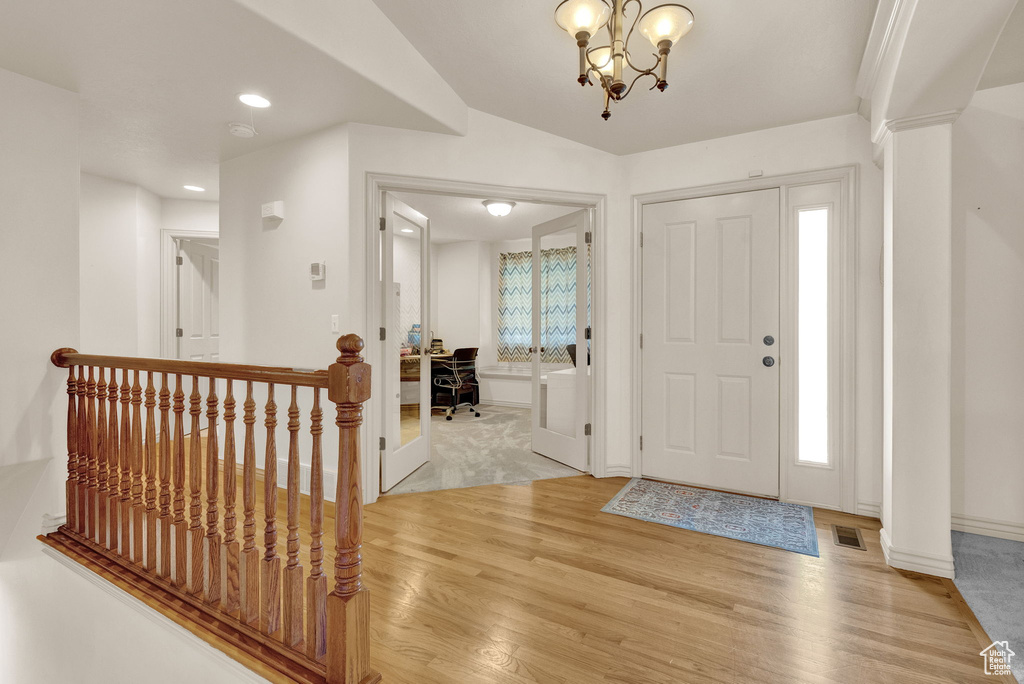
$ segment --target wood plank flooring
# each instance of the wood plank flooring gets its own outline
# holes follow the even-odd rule
[[[383,497],[365,513],[364,577],[372,595],[372,661],[388,683],[521,683],[840,682],[991,682],[983,673],[979,640],[943,580],[893,570],[885,565],[878,542],[878,521],[816,509],[820,559],[603,513],[599,509],[627,482],[624,478],[598,480],[583,476],[534,482],[529,486],[491,486]],[[833,522],[862,527],[867,552],[834,547],[828,525]]]

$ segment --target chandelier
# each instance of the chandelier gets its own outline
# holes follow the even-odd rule
[[[604,110],[601,118],[610,119],[610,103],[624,99],[640,79],[646,76],[654,76],[655,84],[651,87],[663,92],[668,84],[666,79],[668,55],[671,49],[692,27],[694,19],[692,12],[686,7],[678,4],[664,4],[644,12],[640,0],[607,0],[563,0],[555,10],[555,22],[577,41],[580,73],[577,80],[583,86],[592,84],[591,75],[598,79],[604,92]],[[636,29],[657,49],[655,64],[648,68],[641,68],[633,63],[629,50],[629,41]],[[591,38],[603,27],[608,27],[609,45],[590,47]],[[624,41],[625,8],[631,4],[637,5],[635,16]],[[633,77],[628,85],[624,77]],[[626,75],[626,66],[633,71]]]

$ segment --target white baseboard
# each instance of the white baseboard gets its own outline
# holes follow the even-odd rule
[[[266,684],[267,680],[255,673],[180,625],[74,560],[57,550],[47,545],[42,545],[42,552],[110,595],[149,619],[156,625],[165,629],[168,633],[177,637],[179,641],[179,647],[190,647],[203,654],[234,674],[238,681],[256,684]],[[168,648],[173,650],[174,646],[168,641]]]
[[[954,513],[952,516],[951,529],[958,531],[1005,539],[1024,542],[1024,524],[1015,522],[992,519],[974,516],[968,516]]]
[[[503,407],[525,408],[529,409],[533,407],[530,402],[520,402],[502,401],[490,399],[486,400],[481,399],[479,406],[484,408],[488,405]]]
[[[57,531],[60,527],[66,523],[66,514],[58,515],[44,514],[42,517],[42,534],[46,535]]]
[[[878,519],[881,517],[881,502],[859,501],[857,504],[857,515]]]
[[[337,480],[337,472],[325,469],[323,471],[323,492],[325,500],[333,502],[336,498]],[[311,465],[305,464],[300,464],[299,483],[300,493],[308,495],[311,493]],[[277,477],[278,487],[287,490],[288,482],[288,459],[278,459]]]
[[[888,565],[901,569],[944,578],[953,579],[955,574],[954,569],[954,563],[951,553],[948,557],[938,555],[921,553],[892,546],[887,530],[883,528],[880,533],[880,540],[883,554]]]
[[[632,477],[632,470],[630,465],[609,465],[605,467],[603,477]]]

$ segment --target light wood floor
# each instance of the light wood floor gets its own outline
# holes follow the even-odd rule
[[[365,509],[364,577],[371,592],[373,662],[390,684],[517,682],[590,683],[777,682],[991,682],[982,672],[979,639],[950,593],[951,582],[894,571],[885,565],[878,543],[878,521],[816,509],[821,558],[814,558],[599,512],[627,480],[583,477],[537,481],[528,486],[499,485],[385,497]],[[868,552],[834,547],[828,525],[834,521],[862,527]]]

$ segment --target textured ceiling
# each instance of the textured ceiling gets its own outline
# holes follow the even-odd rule
[[[853,89],[876,5],[876,0],[788,0],[784,2],[756,2],[749,0],[687,0],[695,16],[694,28],[671,53],[667,92],[650,91],[639,85],[627,99],[613,106],[611,121],[601,120],[602,100],[599,88],[578,86],[575,42],[552,22],[556,0],[520,0],[516,2],[374,0],[383,11],[470,107],[618,154],[625,154],[854,112],[859,104]],[[630,54],[653,61],[651,44],[637,34]]]

